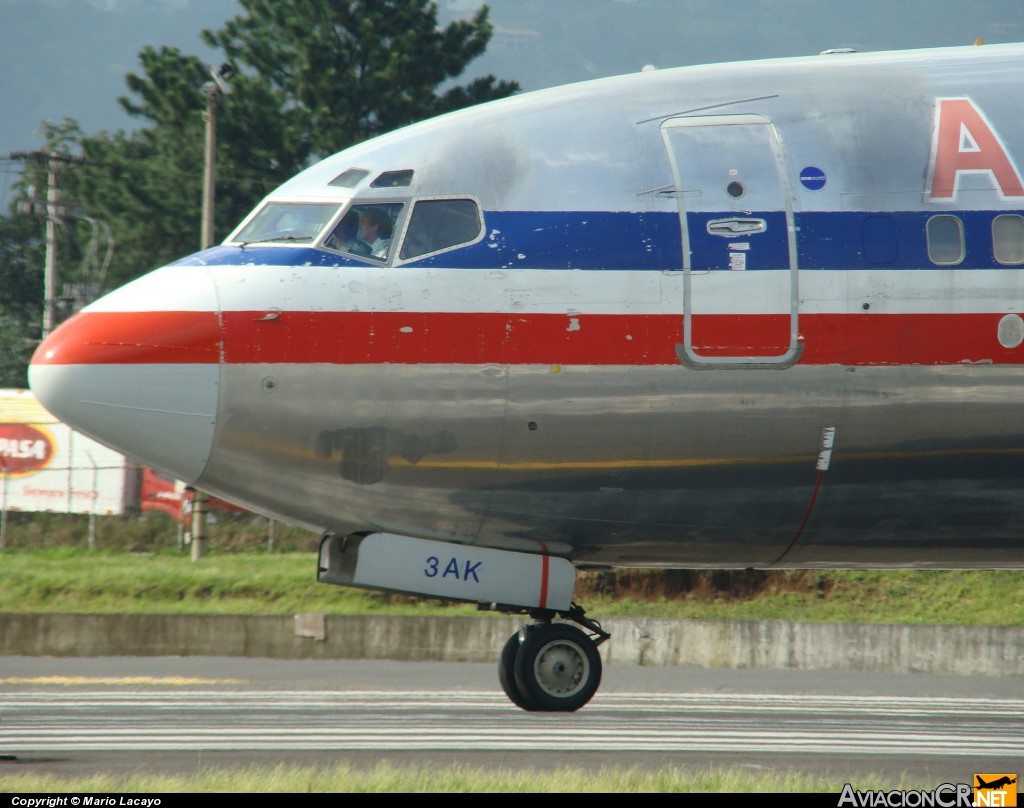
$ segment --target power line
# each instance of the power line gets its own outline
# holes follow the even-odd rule
[[[82,164],[90,164],[93,162],[85,158],[54,152],[32,151],[34,152],[12,152],[7,159],[14,160],[33,160],[41,162],[75,163]]]

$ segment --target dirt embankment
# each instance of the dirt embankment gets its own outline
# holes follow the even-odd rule
[[[714,570],[659,570],[617,569],[609,571],[583,573],[578,577],[575,598],[580,599],[589,595],[650,601],[685,598],[718,600],[725,599],[743,600],[780,592],[816,593],[827,595],[834,586],[834,581],[816,571]]]

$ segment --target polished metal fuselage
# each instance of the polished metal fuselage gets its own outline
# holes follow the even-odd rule
[[[281,187],[269,199],[370,202],[471,197],[484,213],[480,238],[461,249],[377,267],[318,248],[227,243],[157,272],[168,288],[201,273],[215,288],[221,340],[215,424],[208,459],[191,481],[207,491],[281,519],[337,534],[377,531],[566,556],[580,566],[752,567],[791,566],[1024,567],[1024,349],[1012,343],[1024,300],[1024,268],[999,264],[975,242],[996,215],[1020,212],[1024,199],[1006,197],[983,172],[965,175],[954,201],[927,200],[929,170],[935,159],[936,99],[966,97],[985,114],[1010,155],[1024,155],[1024,47],[985,48],[905,54],[845,55],[645,73],[523,96],[430,121],[341,152]],[[957,265],[935,265],[921,246],[929,216],[955,214],[966,220],[966,258]],[[415,171],[409,187],[339,189],[329,181],[349,168]]]
[[[681,369],[579,368],[468,368],[464,366],[345,368],[274,368],[275,389],[262,389],[267,368],[232,368],[223,373],[216,448],[200,484],[277,516],[335,532],[374,529],[567,555],[578,563],[677,566],[768,566],[780,559],[802,522],[814,489],[821,426],[837,427],[836,450],[805,531],[782,563],[795,566],[893,565],[990,567],[1021,563],[1020,533],[1024,526],[1017,368],[990,367],[983,382],[977,368],[877,368],[728,372],[686,379]],[[328,457],[315,451],[321,434],[340,430],[353,434],[352,444]],[[402,454],[410,439],[427,447],[426,453]]]

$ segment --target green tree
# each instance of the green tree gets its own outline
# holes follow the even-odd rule
[[[43,227],[41,217],[15,212],[9,217],[0,217],[0,287],[3,291],[0,297],[0,387],[27,387],[26,369],[40,333],[43,292],[42,270],[43,262]]]
[[[71,120],[58,124],[44,123],[45,147],[27,158],[21,176],[14,186],[14,196],[8,215],[0,218],[0,379],[0,387],[26,387],[26,365],[41,335],[44,292],[45,233],[48,213],[47,192],[51,167],[55,171],[56,185],[62,192],[57,202],[55,257],[59,285],[54,290],[58,319],[69,312],[71,299],[65,296],[65,283],[69,293],[81,296],[85,287],[98,282],[100,227],[76,206],[67,191],[76,178],[75,164],[70,154],[81,132]],[[52,162],[45,155],[56,155],[58,159]]]
[[[313,161],[373,136],[436,114],[512,94],[519,85],[487,76],[457,86],[451,83],[485,49],[492,32],[486,5],[471,18],[439,28],[436,3],[429,0],[238,0],[245,13],[228,21],[222,30],[202,32],[206,43],[222,50],[233,69],[230,95],[220,97],[217,121],[216,239],[222,238],[265,194]],[[109,278],[120,282],[199,248],[203,137],[204,86],[211,80],[206,64],[176,49],[148,47],[140,53],[141,73],[126,76],[130,96],[119,99],[125,110],[149,124],[134,132],[81,137],[78,145],[89,164],[79,171],[78,198],[90,213],[109,222],[116,232],[117,250]]]
[[[482,6],[472,19],[455,21],[443,29],[438,27],[436,2],[423,0],[239,0],[247,14],[228,21],[220,32],[204,31],[206,44],[221,48],[232,64],[255,71],[269,86],[271,95],[284,101],[281,109],[315,154],[323,157],[374,135],[453,109],[511,95],[519,89],[518,84],[485,76],[465,85],[439,90],[446,82],[461,75],[469,63],[484,53],[492,33],[488,6]]]
[[[385,131],[454,109],[510,95],[519,85],[487,76],[459,85],[453,83],[486,48],[492,33],[486,5],[470,18],[439,27],[437,4],[431,0],[238,0],[243,13],[227,22],[222,30],[201,32],[204,42],[222,51],[234,70],[230,95],[219,97],[215,239],[220,239],[268,192],[311,162]],[[204,116],[209,69],[199,58],[169,47],[146,47],[139,55],[141,72],[125,77],[129,93],[119,103],[142,124],[135,131],[84,135],[73,121],[47,125],[47,150],[82,158],[61,174],[64,209],[58,265],[60,284],[100,280],[110,288],[199,248]],[[0,384],[24,385],[24,367],[38,334],[42,302],[43,220],[40,215],[18,214],[0,219],[0,356]],[[113,262],[102,276],[88,271],[96,221],[110,227],[115,247]],[[16,202],[29,202],[29,187],[46,188],[43,164],[28,164]]]
[[[128,112],[149,124],[135,131],[80,137],[78,143],[85,162],[77,171],[76,197],[93,216],[108,222],[116,234],[116,252],[109,279],[115,285],[200,248],[199,230],[204,151],[204,124],[202,116],[208,102],[202,87],[211,80],[207,67],[196,57],[183,54],[175,48],[146,48],[139,54],[144,76],[129,74],[126,81],[134,96],[119,99]],[[298,132],[280,112],[283,102],[258,76],[241,75],[233,84],[233,94],[219,99],[216,208],[217,238],[224,236],[268,191],[305,166],[312,155]]]

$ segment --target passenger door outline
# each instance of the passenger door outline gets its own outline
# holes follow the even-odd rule
[[[683,343],[676,345],[676,355],[684,366],[696,368],[788,368],[798,362],[803,348],[798,332],[799,274],[792,198],[785,157],[777,130],[768,118],[754,114],[670,118],[661,123],[661,132],[670,160],[678,198],[683,254]],[[695,340],[695,312],[700,320],[700,302],[710,300],[709,288],[721,288],[724,278],[717,273],[748,269],[748,259],[756,257],[769,263],[751,271],[775,273],[761,275],[761,284],[768,284],[777,309],[769,312],[780,350],[746,350],[743,312],[731,318],[737,325],[735,343],[722,345],[715,352],[703,352]],[[732,241],[738,238],[749,238],[750,242]],[[747,326],[755,322],[746,314]]]

